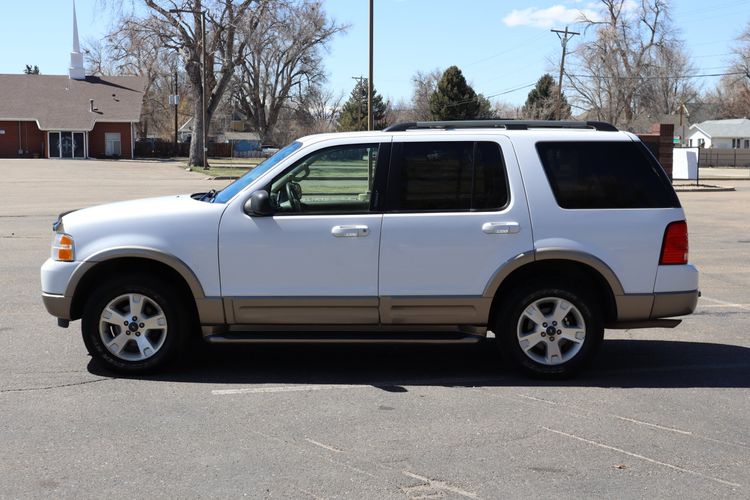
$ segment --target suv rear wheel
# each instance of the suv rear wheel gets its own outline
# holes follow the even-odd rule
[[[588,290],[567,285],[538,283],[526,286],[514,292],[503,304],[495,326],[495,332],[503,352],[517,367],[532,375],[549,378],[563,378],[576,372],[591,360],[601,343],[604,331],[600,307]]]
[[[108,368],[118,372],[131,373],[141,373],[155,370],[165,365],[174,358],[182,348],[184,336],[182,332],[187,326],[187,318],[176,294],[161,282],[144,275],[133,275],[126,277],[118,277],[94,290],[85,306],[82,319],[82,336],[89,353]]]

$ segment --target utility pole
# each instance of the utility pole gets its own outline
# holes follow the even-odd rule
[[[374,16],[374,0],[369,0],[369,63],[368,86],[368,130],[374,130],[373,102],[373,38]]]
[[[177,67],[175,64],[174,75],[174,95],[173,99],[174,109],[174,155],[176,157],[178,153],[177,149],[178,147],[178,107],[179,103],[178,82],[178,72]]]
[[[581,33],[569,31],[567,25],[564,31],[562,30],[553,29],[550,31],[557,34],[561,42],[562,48],[562,53],[559,76],[558,83],[558,91],[556,111],[557,120],[561,120],[562,100],[562,83],[564,71],[564,66],[567,49],[567,43],[574,35],[579,35]]]

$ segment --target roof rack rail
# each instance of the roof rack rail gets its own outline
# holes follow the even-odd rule
[[[395,132],[419,129],[464,129],[487,128],[503,128],[507,130],[525,130],[536,128],[579,129],[594,129],[598,131],[619,131],[616,127],[609,123],[600,121],[567,121],[545,120],[467,120],[463,121],[431,121],[398,123],[385,128],[383,132]]]

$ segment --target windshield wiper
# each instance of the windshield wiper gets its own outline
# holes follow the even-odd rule
[[[214,199],[217,193],[216,189],[211,189],[211,190],[204,194],[199,200],[200,201],[210,201]]]

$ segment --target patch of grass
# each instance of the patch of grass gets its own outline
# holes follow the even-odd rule
[[[211,166],[209,170],[204,170],[200,167],[192,169],[194,170],[192,171],[204,174],[209,177],[239,177],[243,175],[253,167],[243,166],[245,167],[235,167],[215,166]]]
[[[213,159],[209,158],[209,169],[204,171],[202,167],[193,167],[191,171],[204,174],[210,177],[239,177],[262,162],[265,158],[223,158]],[[187,168],[187,161],[181,164],[183,168]]]

